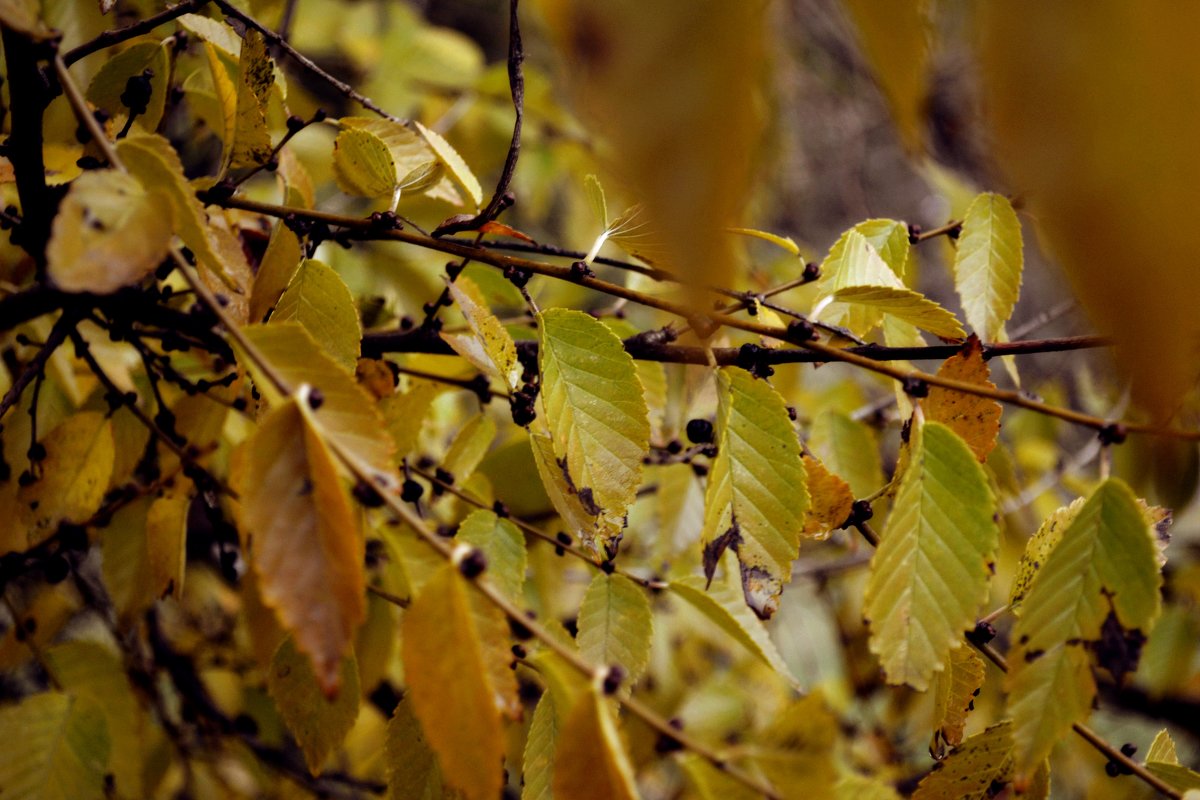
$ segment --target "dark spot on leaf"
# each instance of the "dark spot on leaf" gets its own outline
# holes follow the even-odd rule
[[[730,528],[715,539],[704,545],[702,560],[706,579],[706,588],[710,585],[713,575],[722,555],[728,547],[733,546],[736,552],[737,546],[741,540],[739,527],[735,519]]]
[[[1110,611],[1101,628],[1099,640],[1089,644],[1095,656],[1097,665],[1105,669],[1111,674],[1118,685],[1122,683],[1125,676],[1136,670],[1142,648],[1146,641],[1146,636],[1138,629],[1127,630],[1122,627],[1114,612]]]
[[[579,489],[577,494],[581,504],[586,512],[593,516],[598,516],[602,510],[595,500],[592,488],[588,487],[584,487]]]
[[[1029,650],[1024,654],[1025,662],[1031,663],[1044,655],[1045,651],[1042,649]]]

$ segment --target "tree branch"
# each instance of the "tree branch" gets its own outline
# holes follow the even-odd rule
[[[183,15],[203,8],[211,0],[185,0],[157,14],[123,27],[106,31],[66,52],[62,57],[65,64],[69,66],[95,52],[118,44],[154,30],[154,29]]]

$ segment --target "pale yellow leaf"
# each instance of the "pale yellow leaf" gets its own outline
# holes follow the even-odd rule
[[[278,300],[271,318],[272,322],[296,321],[303,325],[329,356],[348,371],[354,371],[359,355],[362,330],[353,296],[343,280],[334,269],[320,261],[308,260],[299,266],[286,289]]]

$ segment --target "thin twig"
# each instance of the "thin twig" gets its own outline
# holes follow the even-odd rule
[[[15,378],[10,388],[0,400],[0,419],[18,400],[25,389],[37,375],[42,374],[50,357],[63,343],[78,321],[78,316],[72,313],[63,315],[57,320],[40,349]]]
[[[209,0],[185,0],[157,14],[124,27],[105,31],[92,39],[79,45],[62,55],[62,60],[68,66],[95,52],[115,45],[149,32],[160,26],[185,14],[193,12],[208,4]]]
[[[213,0],[226,16],[234,18],[244,25],[257,31],[273,45],[277,47],[311,73],[346,97],[356,102],[360,105],[393,122],[404,123],[403,119],[389,113],[376,103],[347,84],[331,75],[306,56],[298,51],[277,33],[225,0]]]

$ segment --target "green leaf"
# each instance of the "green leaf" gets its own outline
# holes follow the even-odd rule
[[[642,459],[647,450],[649,438],[648,412],[634,363],[617,336],[588,314],[568,309],[549,309],[539,314],[541,400],[556,459],[585,509],[597,509],[595,526],[581,532],[582,541],[598,553],[614,553],[626,513],[635,498],[642,477]]]
[[[521,601],[527,562],[524,534],[510,520],[500,517],[490,510],[476,510],[466,517],[460,525],[455,539],[477,548],[482,551],[487,561],[487,573],[489,581],[513,601]]]
[[[422,729],[413,712],[411,695],[406,695],[396,708],[387,726],[385,741],[385,757],[387,766],[389,797],[393,800],[443,800],[446,795],[441,771],[436,755],[429,745]]]
[[[838,291],[862,286],[905,289],[898,274],[882,257],[874,245],[856,227],[844,232],[833,245],[822,265],[822,276],[820,284],[820,300],[814,308],[813,315],[830,324],[844,326],[860,337],[879,325],[882,318],[881,310],[869,306],[861,307],[835,302],[833,297]]]
[[[443,333],[442,338],[460,355],[491,378],[499,380],[510,392],[515,391],[521,384],[522,367],[517,357],[516,347],[512,337],[496,317],[490,311],[477,286],[468,278],[461,276],[454,282],[448,284],[448,291],[465,318],[470,334],[455,334]]]
[[[0,753],[0,783],[6,800],[99,800],[104,796],[103,781],[110,748],[103,712],[95,704],[78,702],[59,692],[48,692],[29,696],[17,704],[0,709],[0,729],[11,733]]]
[[[1146,754],[1144,765],[1149,772],[1180,791],[1200,790],[1200,774],[1183,766],[1179,762],[1175,744],[1167,730],[1163,729],[1156,736]]]
[[[1011,781],[1014,767],[1013,752],[1013,723],[1006,720],[990,727],[981,733],[968,738],[944,760],[937,763],[932,771],[922,779],[913,796],[914,800],[985,800],[993,796],[991,790],[994,784],[1003,785]]]
[[[638,679],[648,664],[652,639],[653,618],[649,602],[643,590],[631,580],[621,575],[599,572],[592,580],[584,597],[577,620],[578,630],[576,639],[582,656],[591,663],[622,667],[630,684]]]
[[[719,627],[722,632],[730,637],[792,684],[796,685],[796,680],[778,652],[763,623],[748,607],[741,593],[725,582],[716,582],[706,588],[705,581],[696,575],[679,581],[670,582],[669,589],[672,593]]]
[[[857,224],[852,228],[866,239],[896,276],[903,280],[908,276],[912,248],[907,224],[893,219],[878,218],[866,220]]]
[[[978,196],[971,204],[963,220],[962,230],[958,240],[954,264],[955,283],[967,321],[984,341],[997,341],[1014,308],[1021,288],[1023,264],[1023,242],[1019,220],[1008,200],[1000,194],[986,193]]]
[[[304,327],[296,322],[245,326],[242,332],[258,351],[294,390],[305,383],[321,391],[323,402],[314,416],[319,427],[349,453],[382,474],[391,474],[394,447],[380,411],[369,395],[358,385],[353,377],[322,350]],[[270,381],[259,373],[252,360],[248,366],[259,390],[272,403],[281,402]]]
[[[746,602],[764,619],[776,611],[783,584],[790,579],[791,563],[796,558],[809,500],[799,442],[782,398],[769,384],[742,369],[731,367],[718,371],[717,455],[712,464],[707,484],[703,533],[705,573],[710,580],[722,553],[728,547],[737,552]]]
[[[237,82],[235,123],[232,142],[226,141],[227,169],[257,166],[266,163],[272,155],[271,139],[266,120],[267,101],[275,83],[275,72],[274,63],[267,51],[265,37],[255,29],[247,29],[240,52]]]
[[[456,150],[439,134],[414,120],[413,120],[413,125],[444,167],[449,177],[455,185],[475,207],[481,206],[483,200],[482,191],[478,180]]]
[[[455,482],[465,482],[475,471],[495,439],[496,427],[491,417],[484,413],[480,413],[469,420],[458,432],[442,461],[442,468],[454,476]]]
[[[359,356],[362,331],[354,299],[349,289],[336,271],[321,261],[310,260],[302,263],[276,305],[271,322],[295,321],[300,323],[335,361],[349,372],[353,373]]]
[[[358,670],[352,653],[342,660],[341,671],[344,681],[333,698],[324,693],[313,671],[310,659],[298,650],[293,639],[289,637],[282,642],[273,657],[267,681],[268,692],[274,700],[285,725],[298,744],[311,774],[318,775],[330,754],[340,747],[358,715],[360,700]]]
[[[807,444],[827,468],[847,482],[856,497],[867,497],[879,489],[884,481],[876,435],[870,427],[838,411],[826,408],[821,410],[813,421]]]
[[[1136,667],[1138,649],[1159,613],[1161,577],[1154,530],[1128,486],[1112,477],[1099,485],[1075,514],[1032,581],[1013,632],[1014,649],[1008,681],[1009,710],[1013,718],[1018,772],[1027,773],[1044,759],[1069,727],[1087,716],[1096,691],[1088,650],[1096,649],[1098,663],[1118,679]]]
[[[115,455],[111,422],[100,412],[87,411],[75,414],[65,420],[41,440],[47,454],[39,466],[39,476],[34,482],[21,486],[18,492],[21,520],[27,527],[28,544],[37,544],[54,533],[62,522],[83,523],[100,508],[109,486]]]
[[[333,165],[334,175],[339,187],[348,194],[370,197],[409,193],[416,194],[432,187],[443,177],[444,169],[433,151],[420,136],[401,123],[385,119],[348,117],[340,120],[341,129],[334,143]]]
[[[1176,746],[1168,730],[1164,728],[1159,731],[1145,755],[1145,761],[1172,764],[1179,764]]]
[[[152,272],[166,256],[172,235],[171,213],[162,213],[170,207],[161,189],[146,190],[136,178],[114,169],[87,171],[73,181],[52,223],[51,237],[46,249],[47,275],[63,291],[107,294],[139,281]]]
[[[86,641],[71,641],[58,644],[46,650],[44,654],[47,667],[59,687],[69,695],[79,709],[84,703],[102,713],[110,745],[108,769],[112,774],[117,796],[139,797],[143,795],[143,770],[146,752],[151,748],[150,728],[126,672],[122,659],[111,649],[98,643]],[[1,779],[0,786],[7,786]]]
[[[963,646],[961,634],[974,626],[976,614],[987,596],[989,578],[999,535],[994,516],[996,504],[986,476],[968,446],[951,430],[938,422],[914,425],[910,435],[910,459],[899,486],[890,516],[872,561],[864,605],[870,629],[870,650],[879,656],[889,684],[905,683],[923,692],[934,673],[942,670],[952,648]]]
[[[853,305],[864,305],[872,307],[944,339],[958,339],[966,335],[954,315],[935,302],[910,289],[881,286],[853,286],[837,290],[833,296],[837,301]]]
[[[333,457],[315,426],[304,398],[288,400],[269,412],[242,446],[231,473],[232,482],[238,492],[242,540],[250,554],[264,604],[276,610],[282,627],[294,635],[297,647],[313,660],[316,676],[327,697],[338,692],[340,668],[351,647],[355,630],[366,617],[364,551],[351,501],[339,478]]]
[[[943,754],[945,746],[956,747],[961,743],[968,713],[973,707],[973,702],[983,684],[985,673],[985,665],[982,659],[971,647],[960,647],[951,651],[943,671],[935,674],[933,689],[934,703],[934,733],[930,748],[931,753],[938,759]]]
[[[491,670],[484,660],[486,651],[482,639],[489,634],[479,628],[483,619],[472,613],[466,582],[453,564],[445,564],[429,579],[404,615],[402,626],[402,656],[413,710],[433,751],[437,754],[445,781],[464,793],[468,800],[493,800],[500,794],[502,783],[502,760],[505,749],[500,717],[496,704]],[[492,606],[495,615],[487,624],[502,627],[506,624]]]
[[[170,44],[156,41],[139,41],[112,57],[102,65],[87,88],[86,97],[91,104],[107,112],[114,130],[119,132],[124,126],[130,111],[120,99],[130,79],[139,77],[148,72],[150,94],[145,112],[137,116],[133,124],[142,130],[151,132],[157,129],[163,116],[171,71]]]
[[[575,702],[559,732],[552,787],[554,796],[574,800],[634,800],[638,797],[633,768],[620,737],[615,720],[606,699],[599,695],[595,687],[591,687]]]
[[[533,714],[524,750],[523,761],[523,787],[521,796],[522,800],[549,800],[553,798],[552,785],[554,766],[554,758],[558,737],[558,722],[553,695],[546,691],[539,700]]]

